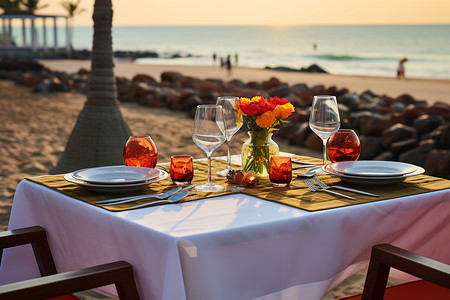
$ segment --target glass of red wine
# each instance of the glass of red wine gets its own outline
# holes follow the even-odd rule
[[[361,149],[360,141],[357,135],[353,130],[349,129],[340,129],[329,138],[327,145],[328,156],[332,162],[355,161],[359,158]]]

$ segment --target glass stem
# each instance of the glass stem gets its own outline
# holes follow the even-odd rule
[[[323,165],[326,165],[327,161],[327,139],[322,139],[323,143]]]
[[[207,156],[208,164],[208,180],[207,185],[211,185],[211,155],[209,155]]]
[[[227,140],[228,153],[227,154],[227,169],[230,170],[231,168],[231,139],[229,140]]]

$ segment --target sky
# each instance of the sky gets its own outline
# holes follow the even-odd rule
[[[309,25],[372,25],[385,24],[389,25],[406,24],[450,24],[450,0],[306,0],[279,0],[275,1],[247,0],[228,0],[224,1],[212,0],[113,0],[113,26],[153,25],[157,26],[178,25],[259,25],[282,26]],[[75,17],[74,22],[75,26],[92,26],[92,15],[94,0],[81,0],[80,7],[87,9]],[[61,0],[40,0],[41,4],[49,3],[48,7],[37,12],[39,14],[47,14],[66,15],[65,10],[61,6]]]

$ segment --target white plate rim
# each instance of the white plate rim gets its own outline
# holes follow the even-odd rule
[[[71,173],[73,179],[75,179],[93,184],[107,185],[124,185],[136,183],[142,183],[153,179],[158,177],[162,175],[162,171],[158,169],[154,168],[135,167],[118,165],[116,166],[108,166],[88,168],[78,170]],[[119,181],[101,180],[91,179],[85,175],[83,176],[82,172],[93,172],[100,171],[108,172],[110,174],[116,170],[121,170],[121,172],[127,171],[136,174],[142,175],[142,177],[138,179],[133,179],[129,180]],[[152,172],[156,174],[146,175],[147,174],[152,173]]]
[[[333,163],[329,164],[332,170],[341,174],[352,176],[373,177],[391,177],[402,176],[407,174],[416,172],[419,167],[411,164],[402,162],[371,160],[365,160],[361,161],[349,161]],[[377,164],[377,168],[381,164],[388,165],[388,167],[393,168],[396,166],[399,167],[401,166],[405,168],[405,170],[400,170],[396,173],[384,173],[386,174],[378,173],[369,174],[363,173],[357,173],[349,171],[346,171],[346,165],[356,165],[361,165],[360,168],[369,167],[363,165],[368,165]]]
[[[99,184],[91,183],[80,180],[77,179],[72,176],[72,173],[68,173],[64,175],[64,179],[69,182],[72,183],[91,188],[101,188],[115,190],[113,189],[129,188],[145,186],[165,179],[170,175],[166,172],[161,170],[158,170],[163,174],[158,177],[147,181],[135,183],[125,184]]]
[[[343,174],[333,170],[330,166],[332,164],[328,164],[322,167],[322,168],[326,173],[334,175],[345,178],[359,179],[366,180],[382,180],[397,179],[401,179],[409,177],[423,174],[426,170],[422,167],[416,166],[417,167],[416,171],[409,173],[397,176],[359,176]]]

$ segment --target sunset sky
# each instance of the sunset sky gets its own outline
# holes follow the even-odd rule
[[[450,0],[339,0],[285,0],[271,1],[249,0],[229,0],[225,1],[209,0],[166,0],[162,1],[140,0],[113,0],[114,15],[112,23],[116,26],[149,25],[268,25],[277,26],[300,25],[323,25],[408,24],[450,24]],[[80,6],[87,10],[74,18],[76,26],[92,26],[93,0],[82,0]],[[41,0],[40,3],[48,3],[49,7],[38,11],[38,14],[51,14],[64,15],[65,13],[60,4],[61,0]]]

